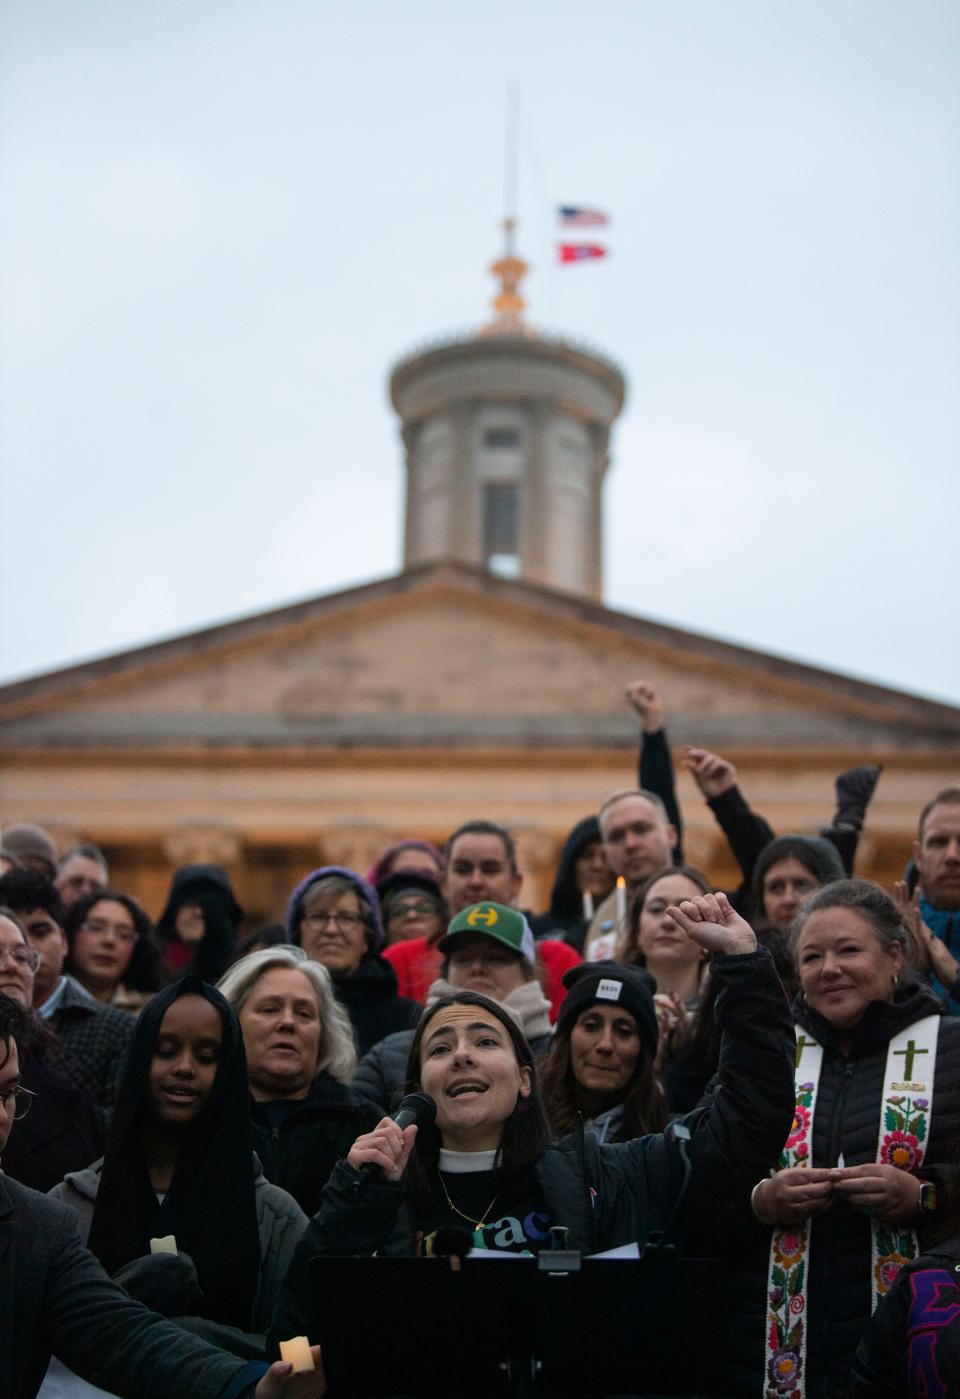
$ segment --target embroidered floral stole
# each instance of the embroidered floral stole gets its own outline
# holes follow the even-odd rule
[[[913,1023],[889,1042],[885,1067],[876,1162],[919,1174],[927,1144],[940,1016],[934,1015]],[[798,1226],[775,1229],[772,1237],[768,1273],[765,1399],[805,1399],[805,1352],[811,1219]],[[795,1077],[795,1117],[776,1169],[810,1166],[814,1116],[823,1056],[822,1047],[798,1026]],[[872,1308],[889,1289],[902,1265],[917,1256],[917,1241],[913,1230],[896,1227],[887,1229],[871,1218],[872,1252],[871,1268]]]

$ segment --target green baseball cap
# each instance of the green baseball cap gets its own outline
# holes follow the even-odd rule
[[[500,943],[519,956],[524,957],[532,963],[535,959],[535,945],[533,935],[526,917],[519,910],[495,902],[485,901],[465,907],[449,923],[446,934],[437,943],[439,950],[447,956],[456,946],[458,937],[464,934],[480,934]]]

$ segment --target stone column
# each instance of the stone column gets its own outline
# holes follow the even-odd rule
[[[419,557],[418,551],[419,542],[415,537],[419,512],[414,508],[417,498],[420,469],[417,447],[419,435],[419,423],[405,424],[401,429],[401,437],[404,444],[406,463],[404,546],[404,568],[409,567],[412,560]]]
[[[451,459],[448,486],[452,496],[452,511],[449,554],[461,561],[477,564],[482,563],[481,532],[478,495],[472,437],[476,420],[476,406],[472,401],[461,399],[454,404],[451,415],[452,431]]]
[[[322,835],[318,843],[318,852],[321,863],[341,865],[365,877],[368,870],[380,857],[395,838],[390,830],[379,825],[358,823],[329,828]]]
[[[217,864],[229,870],[238,866],[243,855],[244,843],[242,834],[235,829],[214,823],[194,823],[177,828],[167,833],[163,840],[164,853],[174,868],[192,864]]]
[[[529,581],[549,585],[554,582],[550,575],[549,548],[552,520],[552,510],[549,456],[549,432],[557,407],[552,399],[541,396],[534,400],[527,414],[528,434],[525,469],[521,491],[522,510],[520,546],[521,576]]]

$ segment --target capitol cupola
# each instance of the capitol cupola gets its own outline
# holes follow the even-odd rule
[[[592,351],[538,331],[525,320],[525,303],[518,287],[529,268],[513,251],[514,220],[506,219],[506,251],[490,268],[499,283],[492,320],[471,336],[435,343],[397,363],[390,377],[390,398],[401,420],[407,462],[404,567],[448,558],[484,566],[495,572],[600,600],[603,587],[602,487],[609,460],[610,431],[624,403],[625,381],[617,366]]]

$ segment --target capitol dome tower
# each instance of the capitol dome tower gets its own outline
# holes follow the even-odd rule
[[[519,284],[529,268],[513,251],[513,220],[507,220],[505,255],[490,267],[500,284],[492,320],[473,335],[433,345],[398,362],[390,377],[391,401],[401,419],[406,456],[404,567],[445,559],[482,565],[497,573],[600,600],[603,586],[602,487],[609,460],[610,430],[624,403],[625,381],[619,369],[608,360],[563,339],[539,334],[525,319]]]

